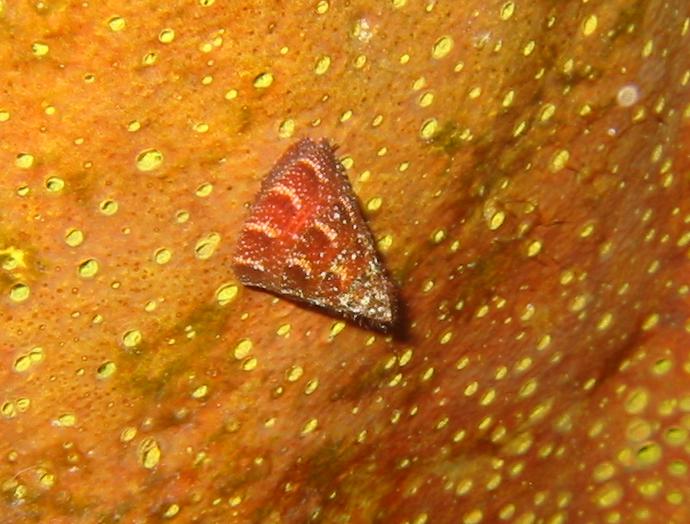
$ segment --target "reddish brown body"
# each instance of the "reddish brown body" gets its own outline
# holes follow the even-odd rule
[[[241,232],[233,262],[234,269],[242,283],[323,308],[333,313],[385,329],[392,328],[396,319],[396,302],[394,288],[377,254],[372,237],[343,168],[334,155],[334,150],[327,140],[315,141],[305,138],[289,148],[267,175]]]

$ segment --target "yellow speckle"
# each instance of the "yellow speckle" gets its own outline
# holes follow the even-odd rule
[[[213,255],[221,240],[219,233],[212,232],[198,240],[195,246],[195,255],[197,259],[204,260],[209,259]]]
[[[140,330],[136,329],[132,330],[129,330],[124,333],[121,340],[124,347],[130,349],[139,346],[143,339],[143,336]]]
[[[474,87],[469,91],[468,96],[470,99],[474,99],[478,98],[481,94],[482,90],[481,87],[477,86],[475,87]]]
[[[595,228],[594,224],[590,223],[586,225],[580,230],[579,235],[581,238],[585,238],[589,237],[593,233]]]
[[[511,90],[507,92],[502,101],[502,106],[506,108],[510,106],[513,102],[515,97],[515,90]]]
[[[331,59],[329,55],[320,56],[315,65],[314,70],[316,75],[323,75],[327,72],[330,67],[331,63]]]
[[[539,240],[534,240],[528,244],[527,251],[527,256],[529,257],[533,257],[537,255],[541,252],[543,245],[541,241]]]
[[[6,110],[0,110],[0,122],[7,122],[10,118],[10,112]]]
[[[613,319],[613,317],[612,313],[608,312],[601,317],[597,324],[597,328],[599,331],[603,331],[609,328],[612,323]]]
[[[655,464],[659,461],[662,455],[662,451],[661,446],[653,442],[649,442],[638,449],[636,454],[636,458],[638,462],[642,465],[647,466]]]
[[[442,243],[445,239],[447,235],[445,230],[443,229],[437,229],[432,235],[432,242],[436,244]]]
[[[642,324],[642,330],[644,331],[648,331],[654,328],[658,323],[659,319],[659,315],[655,313],[653,313],[646,317]]]
[[[76,416],[72,413],[66,413],[61,415],[54,421],[54,425],[58,427],[73,427],[76,423]]]
[[[555,105],[551,103],[546,103],[542,108],[540,112],[540,118],[542,122],[545,122],[549,120],[554,114],[556,109]]]
[[[154,261],[158,264],[162,264],[160,265],[166,264],[171,261],[172,255],[172,251],[167,248],[160,248],[154,252]]]
[[[35,159],[33,155],[28,153],[19,153],[15,159],[15,164],[18,168],[23,169],[30,169],[35,164]]]
[[[317,5],[316,8],[316,12],[319,14],[325,14],[329,9],[329,2],[326,0],[320,0]]]
[[[490,218],[488,224],[489,229],[493,231],[499,229],[504,222],[506,217],[505,212],[501,211],[496,211]]]
[[[271,86],[274,80],[272,73],[268,72],[263,72],[256,76],[253,83],[254,87],[258,89],[263,89],[267,88]]]
[[[513,15],[515,11],[515,4],[512,0],[503,4],[500,11],[500,16],[501,20],[506,21],[510,19]]]
[[[434,98],[434,94],[430,92],[426,92],[420,96],[418,100],[418,104],[422,107],[426,107],[430,106],[433,102]]]
[[[115,200],[107,199],[100,202],[99,207],[100,211],[105,215],[110,216],[114,215],[119,209],[119,204]]]
[[[534,50],[536,46],[535,40],[531,40],[524,46],[523,51],[523,56],[527,56],[531,55]]]
[[[586,18],[582,26],[582,31],[585,36],[589,36],[595,32],[597,28],[598,22],[597,15],[593,14]]]
[[[64,239],[67,244],[71,247],[76,247],[80,245],[84,240],[84,234],[81,230],[77,229],[69,229],[66,233]]]
[[[23,283],[17,283],[12,285],[10,289],[9,294],[10,299],[14,302],[22,302],[28,299],[30,294],[30,289],[28,285]]]
[[[449,36],[443,36],[435,42],[432,48],[432,57],[435,59],[440,59],[448,55],[452,49],[454,44],[453,39]]]
[[[175,516],[179,513],[181,507],[177,504],[170,504],[163,514],[164,519],[165,518],[171,518]],[[204,0],[208,2],[210,0]]]
[[[123,429],[120,434],[120,440],[123,442],[129,442],[134,439],[137,433],[137,429],[135,427],[129,426]]]
[[[425,121],[422,125],[420,131],[420,135],[423,139],[428,140],[434,137],[438,129],[438,121],[434,118]]]
[[[147,438],[142,441],[138,448],[139,463],[146,469],[153,469],[159,464],[161,456],[161,451],[158,442],[153,438]]]
[[[379,240],[378,245],[380,251],[385,253],[389,250],[393,243],[393,236],[389,234],[385,235]]]
[[[626,399],[624,405],[625,411],[630,414],[639,414],[643,412],[648,404],[649,398],[648,392],[641,388],[637,388],[630,393]]]
[[[603,508],[609,508],[614,506],[623,498],[623,490],[619,484],[615,482],[609,482],[600,488],[595,495],[595,499],[598,505]]]
[[[122,30],[126,27],[126,22],[124,18],[119,16],[114,16],[108,20],[108,25],[111,30],[115,32],[118,32]]]
[[[234,357],[238,360],[241,360],[248,356],[251,350],[252,350],[253,344],[251,340],[246,338],[239,341],[235,347],[233,353]]]
[[[345,322],[339,321],[338,321],[331,326],[330,333],[330,337],[332,338],[338,335],[346,326]]]
[[[106,379],[112,376],[116,372],[117,368],[116,364],[111,361],[106,361],[98,367],[97,372],[97,377],[100,379]]]
[[[367,210],[371,212],[373,212],[378,211],[381,207],[383,201],[381,197],[372,197],[367,203]]]
[[[207,123],[201,122],[197,122],[199,123],[195,123],[192,127],[193,131],[199,133],[207,133],[210,127]]]
[[[215,295],[217,302],[220,306],[224,306],[228,304],[234,300],[237,296],[239,291],[239,287],[235,284],[231,283],[227,283],[220,286],[216,291]]]
[[[238,91],[235,89],[230,89],[225,93],[224,98],[227,100],[232,100],[238,97]]]
[[[139,170],[143,172],[149,172],[158,168],[162,165],[164,158],[163,154],[158,149],[145,149],[138,154],[136,158],[136,165]]]
[[[641,53],[644,58],[648,57],[652,54],[654,46],[654,42],[650,38],[644,45]]]
[[[303,368],[300,366],[292,366],[288,371],[286,375],[286,377],[289,382],[296,382],[303,374]]]
[[[175,32],[173,29],[169,28],[165,28],[159,33],[159,37],[158,38],[160,42],[164,44],[168,44],[172,42],[175,38]]]
[[[316,418],[312,418],[304,425],[301,434],[304,435],[308,434],[314,431],[318,426],[318,421]]]
[[[213,191],[213,184],[208,182],[204,182],[197,187],[195,191],[195,195],[202,198],[205,198],[211,195]]]
[[[34,42],[31,47],[32,49],[32,53],[37,57],[41,57],[46,56],[49,52],[49,46],[42,42]]]
[[[567,164],[570,157],[570,154],[568,150],[563,149],[556,152],[553,156],[550,163],[550,168],[553,173],[557,172],[563,169]]]
[[[88,259],[79,264],[78,269],[78,273],[80,277],[85,278],[93,278],[98,272],[100,268],[98,261],[94,259]]]
[[[207,397],[209,391],[209,387],[206,385],[201,385],[193,390],[191,394],[192,398],[199,400],[204,398]]]
[[[295,129],[295,121],[292,119],[286,119],[280,123],[278,133],[280,138],[289,138],[293,136]]]

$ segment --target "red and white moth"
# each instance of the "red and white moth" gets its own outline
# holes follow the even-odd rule
[[[313,305],[333,315],[349,318],[367,326],[388,331],[395,326],[397,306],[395,289],[377,253],[372,235],[365,221],[344,169],[335,156],[333,147],[324,139],[317,141],[305,138],[290,147],[276,163],[264,180],[241,232],[233,259],[233,268],[242,284],[263,289],[280,296]]]

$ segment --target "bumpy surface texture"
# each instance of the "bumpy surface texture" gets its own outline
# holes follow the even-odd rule
[[[93,522],[432,523],[690,523],[690,158],[690,8],[685,0],[552,1],[548,0],[336,0],[0,1],[0,501],[3,522],[89,523]],[[240,286],[229,268],[232,249],[260,180],[290,143],[305,135],[333,140],[405,305],[408,338],[396,341]]]

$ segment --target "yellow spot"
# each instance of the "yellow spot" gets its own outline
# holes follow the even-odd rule
[[[76,423],[76,416],[72,413],[66,413],[61,415],[54,421],[54,425],[58,427],[73,427]]]
[[[644,331],[648,331],[654,328],[658,323],[659,319],[659,315],[655,313],[654,313],[646,317],[642,324],[642,330]]]
[[[0,110],[0,122],[7,122],[10,118],[10,112],[6,110]]]
[[[34,42],[31,47],[32,49],[32,53],[37,57],[41,57],[46,56],[49,52],[49,46],[42,42]]]
[[[540,114],[540,119],[544,122],[549,120],[554,114],[556,109],[555,105],[551,103],[546,103],[542,108]]]
[[[426,107],[430,106],[433,102],[434,98],[434,94],[430,92],[426,92],[419,97],[418,104],[422,107]]]
[[[329,2],[326,0],[320,0],[317,5],[316,8],[316,12],[319,14],[325,14],[329,9]]]
[[[390,248],[392,246],[393,240],[393,236],[389,234],[384,236],[379,240],[378,245],[379,249],[383,252],[387,252]]]
[[[529,257],[533,257],[537,255],[541,252],[543,245],[541,241],[539,240],[535,240],[531,242],[530,242],[527,249],[527,256]]]
[[[166,264],[170,261],[172,257],[172,253],[170,249],[166,248],[160,248],[154,252],[154,261],[160,265]]]
[[[488,224],[489,229],[493,231],[499,229],[505,220],[505,212],[501,211],[496,211],[491,217]]]
[[[29,298],[30,293],[30,289],[28,285],[23,283],[15,283],[10,289],[9,296],[12,301],[17,302],[22,302]]]
[[[135,427],[129,426],[123,429],[120,434],[120,440],[123,442],[129,442],[134,439],[137,433],[137,429]]]
[[[481,94],[482,90],[480,86],[476,86],[469,91],[468,96],[470,99],[474,99],[478,98]]]
[[[608,312],[603,315],[597,324],[597,328],[599,331],[603,331],[609,328],[612,323],[613,319],[613,317],[612,313]]]
[[[550,168],[553,173],[557,172],[561,170],[566,166],[570,156],[569,150],[562,149],[555,153],[551,160],[550,164]]]
[[[229,284],[224,284],[217,289],[215,295],[217,301],[220,306],[224,306],[235,300],[239,292],[239,288],[236,284],[228,283]]]
[[[195,191],[195,195],[199,197],[204,198],[210,196],[213,191],[213,184],[208,182],[204,182],[197,187]]]
[[[644,445],[637,450],[636,457],[637,461],[642,465],[647,466],[655,464],[659,461],[662,455],[662,451],[661,446],[653,442]]]
[[[608,462],[603,462],[595,466],[592,475],[596,482],[604,482],[610,480],[614,475],[616,471],[615,467],[612,463]]]
[[[323,75],[327,72],[330,67],[331,63],[331,59],[329,55],[320,56],[315,65],[314,70],[316,75]]]
[[[204,398],[208,395],[209,389],[210,388],[206,385],[201,385],[193,390],[192,395],[191,393],[192,398],[199,400]]]
[[[132,330],[129,330],[124,333],[121,340],[124,347],[130,349],[139,346],[143,339],[143,336],[140,330],[136,329]]]
[[[21,153],[16,156],[15,163],[16,166],[21,169],[29,169],[34,166],[35,159],[33,155],[28,153]]]
[[[397,9],[403,7],[407,4],[407,0],[392,0],[392,2],[393,8]]]
[[[119,204],[115,201],[111,199],[108,199],[100,202],[99,207],[100,211],[105,215],[110,216],[114,215],[119,209]]]
[[[211,257],[214,253],[220,242],[221,238],[218,233],[212,232],[198,240],[195,246],[195,257],[201,260],[205,260]]]
[[[346,326],[345,322],[339,321],[338,321],[331,326],[330,333],[330,337],[332,338],[338,335]]]
[[[647,41],[643,47],[641,55],[645,58],[649,57],[652,53],[653,52],[654,44],[653,39],[652,41],[651,39]]]
[[[126,22],[124,18],[119,16],[114,16],[108,20],[108,25],[111,30],[115,32],[118,32],[122,30],[126,27]]]
[[[582,29],[584,36],[589,36],[595,32],[598,24],[598,20],[597,15],[593,14],[586,18],[583,24]]]
[[[289,323],[285,323],[285,324],[280,325],[276,331],[277,336],[287,337],[290,333],[291,329],[291,325]]]
[[[224,98],[227,100],[232,100],[238,97],[238,91],[235,89],[230,89],[225,93]]]
[[[527,43],[523,49],[523,55],[525,56],[529,56],[534,50],[536,46],[536,44],[534,40],[532,40]]]
[[[515,96],[515,90],[511,90],[506,93],[506,94],[503,99],[502,104],[503,107],[509,107],[513,103]]]
[[[110,377],[116,372],[117,368],[116,364],[111,361],[107,361],[99,366],[97,370],[97,377],[100,379],[105,379]]]
[[[239,341],[235,347],[233,353],[234,357],[238,360],[241,360],[248,356],[251,350],[252,350],[253,344],[251,340],[246,338]]]
[[[628,396],[625,401],[624,406],[626,412],[630,414],[639,414],[643,412],[648,404],[649,398],[647,391],[641,388],[639,388],[632,391]]]
[[[165,518],[171,518],[177,515],[178,514],[180,510],[180,506],[177,504],[171,504],[166,510],[163,514],[164,519]]]
[[[614,506],[623,498],[623,491],[620,485],[615,482],[610,482],[601,487],[596,493],[595,496],[596,503],[603,508],[609,508]]]
[[[371,212],[374,212],[379,210],[381,206],[383,201],[381,197],[372,197],[367,203],[367,210]]]
[[[142,441],[138,448],[139,463],[146,469],[153,469],[159,464],[161,456],[161,451],[158,442],[153,438],[147,438]]]
[[[303,368],[300,366],[292,366],[288,371],[286,377],[289,382],[296,382],[303,374]]]
[[[158,149],[145,149],[138,154],[136,158],[136,165],[139,170],[143,172],[149,172],[158,168],[162,165],[164,158],[163,154]]]
[[[500,16],[501,20],[506,21],[510,19],[513,15],[515,11],[515,4],[512,0],[502,5],[500,12]]]
[[[432,238],[432,240],[436,245],[444,241],[447,235],[445,230],[443,229],[438,229],[433,233]]]
[[[316,418],[312,418],[304,425],[301,434],[304,435],[308,434],[314,431],[318,426],[318,421]]]
[[[435,59],[439,59],[443,58],[449,54],[452,49],[454,44],[453,39],[449,36],[443,36],[435,42],[432,48],[432,57]]]
[[[100,267],[98,262],[94,259],[87,259],[81,263],[78,267],[78,273],[80,277],[85,278],[93,278],[98,272]]]
[[[293,136],[295,129],[295,121],[292,119],[287,119],[280,123],[278,133],[280,138],[289,138]]]
[[[159,37],[158,38],[160,42],[164,44],[168,44],[172,42],[175,38],[175,32],[173,29],[169,28],[165,28],[159,33]]]
[[[64,239],[67,244],[71,247],[76,247],[83,243],[84,238],[84,234],[81,230],[77,229],[69,229],[65,235]]]
[[[423,139],[428,140],[434,137],[438,129],[438,122],[434,117],[425,121],[422,126],[420,130],[420,135]]]
[[[263,72],[256,76],[253,83],[254,87],[258,89],[263,89],[267,88],[271,86],[274,80],[273,75],[269,72]]]

